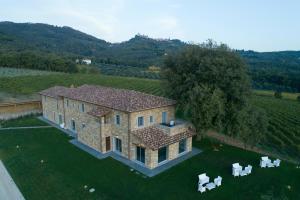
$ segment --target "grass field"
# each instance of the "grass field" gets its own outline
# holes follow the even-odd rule
[[[264,109],[267,113],[270,120],[270,125],[268,129],[269,131],[262,145],[262,148],[273,151],[287,157],[289,157],[300,162],[300,121],[299,117],[300,109],[300,102],[293,100],[296,94],[283,95],[288,99],[278,99],[274,98],[271,92],[263,91],[254,91],[255,96],[252,101],[255,105]],[[65,74],[61,75],[33,76],[24,76],[16,78],[0,78],[0,92],[23,94],[31,94],[52,86],[59,85],[69,86],[73,84],[76,86],[84,84],[95,84],[120,88],[132,89],[157,95],[163,95],[161,87],[161,82],[157,80],[144,79],[110,76],[86,74]]]
[[[36,116],[34,115],[30,116],[22,117],[16,119],[8,120],[0,120],[0,127],[4,128],[11,127],[26,127],[34,125],[35,126],[48,126],[48,124],[40,120],[33,116]]]
[[[59,74],[63,74],[58,72],[53,72],[38,70],[27,69],[15,68],[10,68],[0,67],[0,77],[12,77],[23,76],[32,75],[30,76],[37,75],[42,75]]]
[[[257,95],[263,96],[274,97],[274,91],[264,90],[254,90],[254,93]],[[282,92],[282,98],[284,99],[297,100],[297,97],[300,96],[300,93],[292,93]]]
[[[146,178],[142,175],[130,171],[128,167],[111,158],[99,160],[80,150],[68,142],[70,138],[55,128],[45,129],[8,130],[0,132],[0,157],[27,200],[50,200],[71,199],[75,200],[104,199],[210,199],[240,199],[247,200],[260,199],[264,200],[271,199],[300,199],[300,171],[295,165],[285,162],[278,168],[262,169],[258,167],[260,155],[232,147],[205,140],[194,142],[193,146],[203,149],[202,153],[152,178]],[[201,194],[197,190],[197,175],[205,172],[212,178],[219,176],[223,177],[222,186],[211,191]],[[234,178],[231,174],[231,166],[233,162],[238,162],[242,165],[250,164],[254,166],[252,174],[246,177]],[[36,125],[36,121],[28,118],[27,122],[22,121],[22,125]],[[87,192],[90,187],[96,188],[94,193]],[[15,121],[11,123],[17,125],[21,123]],[[88,189],[84,189],[84,185],[88,185]],[[44,159],[44,163],[39,162]]]

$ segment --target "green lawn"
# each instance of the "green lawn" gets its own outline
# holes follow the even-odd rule
[[[249,199],[300,199],[300,169],[296,169],[295,165],[285,162],[278,168],[264,169],[258,168],[260,155],[235,148],[206,140],[199,142],[194,142],[194,146],[201,148],[204,152],[152,178],[146,178],[142,175],[130,171],[128,167],[110,158],[99,160],[77,148],[68,142],[70,138],[55,128],[45,129],[9,130],[0,132],[0,156],[15,181],[26,199],[33,200],[49,199],[53,200],[60,199],[156,199]],[[221,187],[202,194],[197,191],[197,175],[206,172],[212,179],[219,175],[223,177],[223,182]],[[254,166],[253,174],[245,177],[233,178],[231,174],[231,165],[235,161],[243,165],[250,164]],[[83,185],[96,188],[95,193],[89,193]],[[214,151],[215,147],[220,151]],[[44,163],[39,162],[44,159]]]
[[[20,127],[37,126],[48,126],[48,124],[40,120],[35,117],[29,116],[25,116],[27,117],[23,117],[16,119],[5,121],[6,120],[1,121],[0,119],[0,127],[4,128],[11,127]]]

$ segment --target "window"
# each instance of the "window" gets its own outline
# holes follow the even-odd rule
[[[144,126],[144,117],[142,116],[140,117],[138,117],[138,127]]]
[[[55,115],[56,116],[55,112],[53,112],[53,113],[53,118],[54,122],[56,119]]]
[[[137,146],[136,149],[136,160],[142,163],[145,163],[145,148]]]
[[[83,103],[81,105],[81,112],[84,112],[85,111],[85,107]]]
[[[153,116],[150,116],[149,118],[149,122],[152,123],[154,122],[154,120]]]
[[[69,107],[69,100],[67,98],[66,103],[67,107]]]
[[[47,98],[46,100],[46,96],[44,96],[44,99],[46,103]]]
[[[82,128],[83,130],[86,126],[86,124],[84,123],[82,123]]]
[[[186,139],[181,139],[183,140],[179,141],[179,151],[178,152],[179,154],[185,152],[186,150]]]
[[[116,115],[115,118],[115,123],[118,125],[120,125],[121,122],[120,115]]]
[[[57,111],[58,109],[59,106],[58,105],[58,100],[57,103]]]
[[[167,122],[167,112],[162,112],[162,124],[166,124]]]
[[[161,147],[163,148],[158,149],[158,163],[160,163],[166,160],[167,158],[167,147]]]

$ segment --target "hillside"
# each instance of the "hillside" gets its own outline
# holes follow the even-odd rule
[[[76,72],[74,60],[77,58],[89,57],[105,74],[131,76],[154,78],[159,78],[158,74],[148,73],[145,69],[149,66],[154,65],[161,66],[163,63],[163,56],[179,50],[188,45],[180,40],[158,39],[154,39],[141,35],[137,35],[130,40],[119,43],[111,43],[97,38],[68,27],[61,27],[44,24],[0,22],[0,66],[9,67],[29,68],[45,70],[71,72]],[[237,50],[249,66],[249,73],[252,77],[254,87],[260,89],[267,89],[289,91],[295,92],[300,90],[300,51],[264,52]]]

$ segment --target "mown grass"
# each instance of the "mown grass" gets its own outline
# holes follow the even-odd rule
[[[48,124],[40,120],[33,116],[36,116],[34,115],[29,115],[31,116],[26,116],[15,119],[9,120],[0,120],[0,128],[16,127],[20,127],[37,126],[48,126]]]
[[[75,200],[104,199],[210,199],[241,199],[245,200],[262,199],[300,199],[300,171],[295,165],[285,162],[278,168],[262,169],[258,167],[260,155],[232,147],[205,140],[194,142],[193,146],[201,148],[204,152],[152,178],[146,178],[142,175],[131,171],[128,167],[111,158],[99,160],[72,145],[67,141],[71,139],[55,128],[48,129],[12,130],[0,132],[0,156],[11,175],[26,199],[35,200],[50,200],[71,199]],[[205,173],[212,178],[219,176],[223,177],[222,186],[211,191],[201,194],[197,190],[197,174]],[[247,177],[234,178],[231,174],[231,164],[235,162],[239,162],[243,165],[250,164],[254,166],[253,173]],[[87,192],[90,187],[97,189],[94,193]],[[88,189],[84,189],[84,185],[88,185]],[[44,159],[44,163],[39,162]]]

